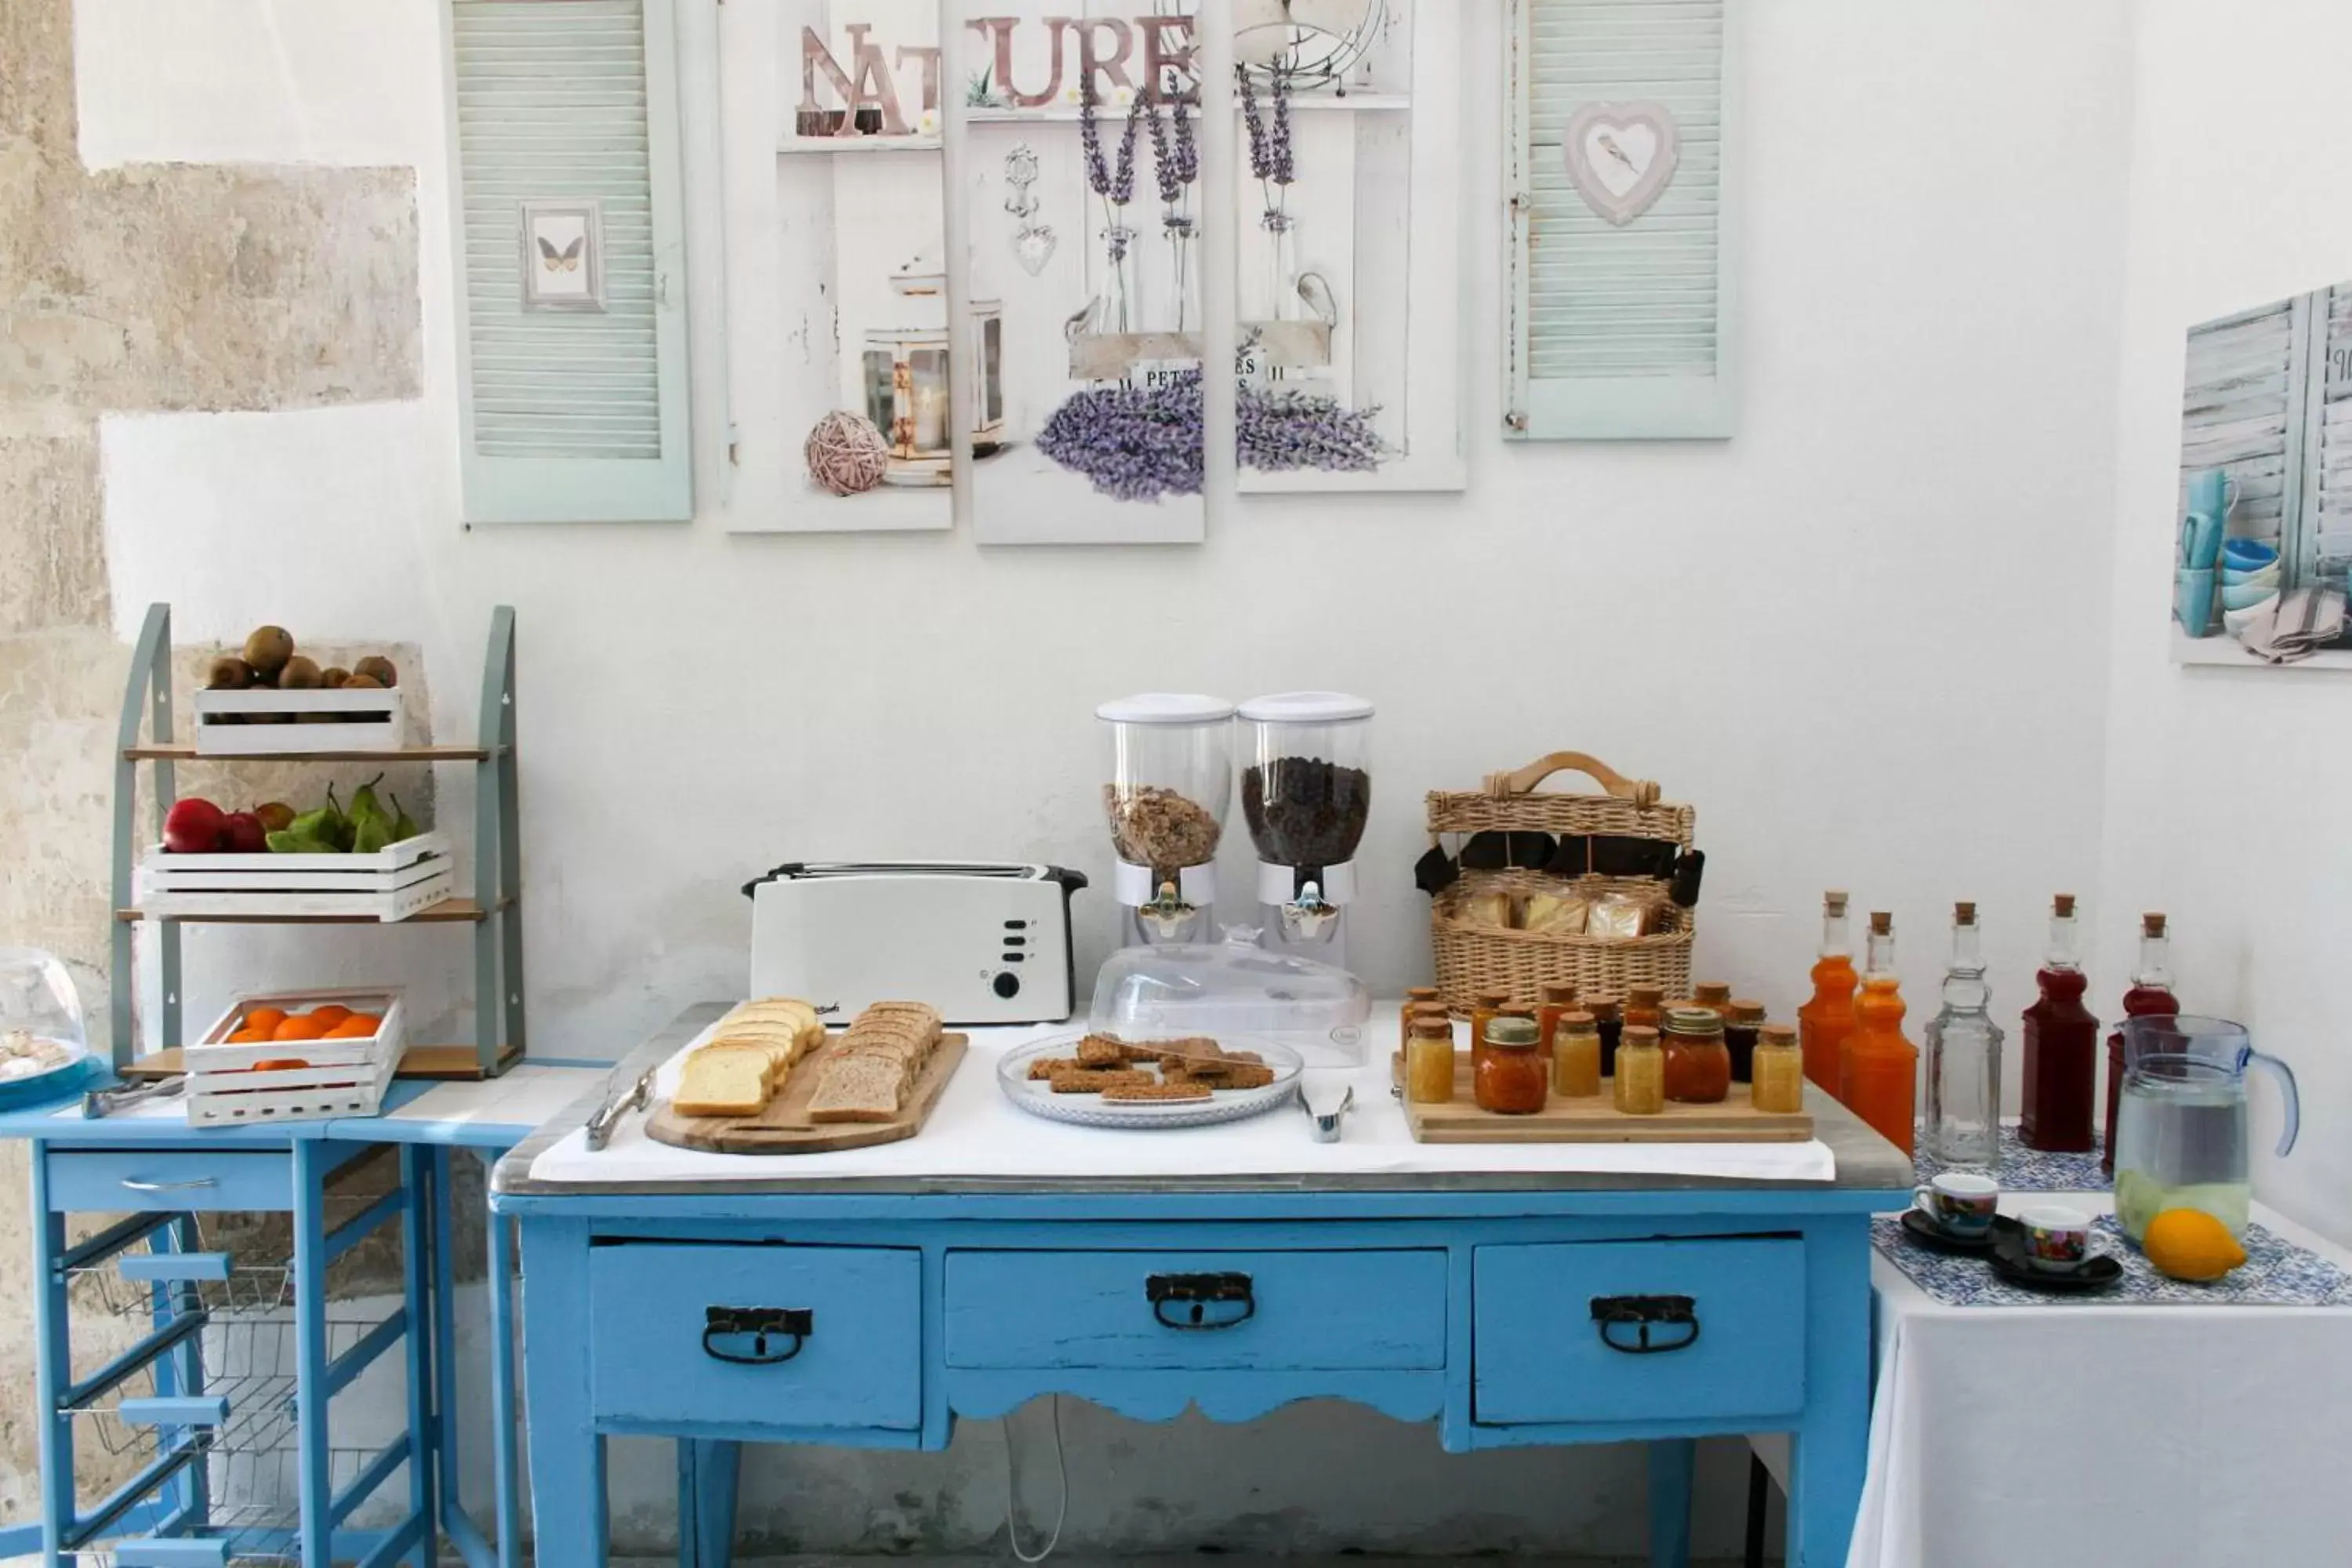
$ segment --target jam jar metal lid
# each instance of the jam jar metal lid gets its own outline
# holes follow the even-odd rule
[[[1488,1046],[1513,1047],[1535,1047],[1539,1041],[1539,1030],[1535,1021],[1529,1018],[1501,1016],[1490,1021],[1486,1027],[1485,1040]]]

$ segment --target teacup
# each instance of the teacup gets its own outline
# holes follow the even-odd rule
[[[1949,1172],[1937,1174],[1930,1183],[1914,1189],[1914,1204],[1938,1227],[1957,1237],[1974,1238],[1987,1234],[1996,1215],[2000,1188],[1993,1179],[1971,1173]]]
[[[2080,1268],[2090,1256],[2090,1218],[2080,1211],[2061,1205],[2048,1205],[2028,1208],[2019,1215],[2025,1259],[2032,1268],[2053,1272],[2067,1272]]]

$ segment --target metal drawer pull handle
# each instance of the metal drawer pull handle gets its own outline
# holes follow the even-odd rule
[[[1252,1277],[1244,1272],[1150,1276],[1145,1291],[1157,1321],[1168,1328],[1184,1331],[1202,1331],[1233,1328],[1253,1318],[1256,1308]],[[1211,1306],[1239,1306],[1238,1312],[1211,1312]]]
[[[778,1364],[794,1359],[803,1350],[814,1324],[812,1309],[739,1308],[708,1308],[701,1348],[715,1360],[745,1366]],[[717,1341],[749,1336],[751,1342],[749,1352],[722,1347]],[[773,1346],[771,1340],[789,1339],[789,1345]]]
[[[120,1184],[131,1191],[151,1194],[213,1188],[219,1184],[216,1177],[199,1178],[173,1181],[154,1181],[137,1178],[121,1178]]]
[[[1631,1354],[1661,1353],[1688,1348],[1699,1340],[1700,1329],[1694,1299],[1685,1295],[1593,1297],[1590,1309],[1602,1342],[1613,1350]],[[1675,1331],[1672,1334],[1653,1339],[1654,1327]]]

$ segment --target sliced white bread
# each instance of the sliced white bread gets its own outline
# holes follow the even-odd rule
[[[677,1091],[672,1095],[672,1108],[679,1116],[746,1117],[758,1115],[766,1108],[771,1091],[772,1058],[765,1048],[755,1044],[732,1045],[713,1043],[696,1049],[686,1059]]]

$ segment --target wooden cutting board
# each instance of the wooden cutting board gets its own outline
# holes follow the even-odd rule
[[[1403,1103],[1413,1138],[1424,1143],[1540,1142],[1769,1142],[1810,1141],[1815,1130],[1809,1112],[1776,1114],[1757,1111],[1747,1100],[1745,1086],[1735,1084],[1729,1098],[1716,1105],[1668,1103],[1659,1115],[1628,1115],[1615,1110],[1611,1080],[1603,1079],[1601,1095],[1591,1099],[1550,1099],[1542,1111],[1510,1116],[1482,1110],[1475,1104],[1469,1055],[1459,1053],[1454,1100],[1444,1104]],[[1402,1058],[1392,1055],[1392,1075],[1402,1075]]]
[[[925,1066],[898,1117],[887,1122],[813,1123],[806,1113],[823,1065],[843,1037],[835,1035],[793,1067],[783,1089],[757,1118],[691,1117],[677,1115],[667,1100],[660,1101],[646,1123],[647,1136],[669,1145],[711,1152],[767,1155],[814,1153],[871,1146],[916,1137],[968,1051],[968,1036],[948,1032]]]

